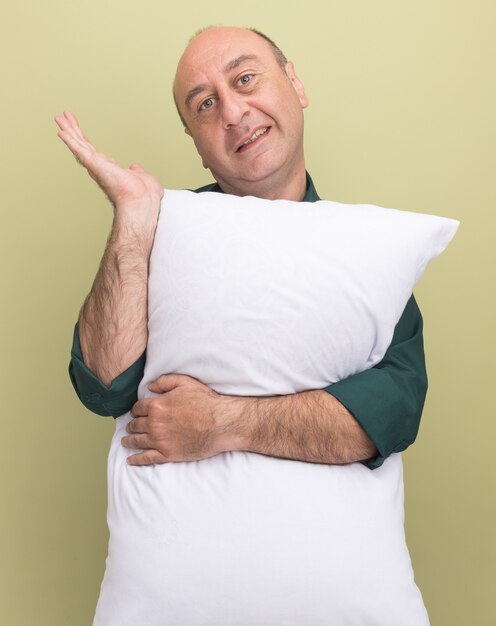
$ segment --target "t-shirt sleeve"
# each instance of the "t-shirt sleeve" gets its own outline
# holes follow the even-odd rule
[[[412,295],[395,329],[392,341],[382,361],[374,367],[324,388],[340,401],[354,416],[377,447],[378,455],[374,458],[363,462],[371,469],[378,468],[391,453],[403,451],[416,439],[427,389],[427,378],[422,333],[423,323],[420,311],[413,295]]]
[[[117,417],[129,411],[137,399],[138,386],[143,376],[146,357],[146,351],[127,369],[114,379],[109,387],[105,386],[89,368],[84,364],[79,339],[78,326],[76,323],[69,367],[69,375],[76,393],[83,404],[91,411],[99,415]]]

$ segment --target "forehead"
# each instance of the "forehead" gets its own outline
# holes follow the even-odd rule
[[[276,63],[275,58],[270,46],[263,38],[253,32],[239,28],[218,28],[205,31],[193,39],[184,52],[178,64],[175,81],[176,94],[183,93],[194,84],[207,81],[219,73],[224,74],[232,66],[232,62],[245,56],[254,62],[265,64]]]

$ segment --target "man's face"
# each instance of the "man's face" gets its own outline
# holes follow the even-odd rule
[[[308,105],[303,87],[295,74],[291,62],[284,69],[279,65],[270,46],[264,39],[252,32],[236,28],[220,28],[205,31],[192,41],[179,62],[175,84],[176,100],[205,167],[209,169],[226,192],[244,195],[260,188],[275,186],[304,169],[303,150],[303,108]]]

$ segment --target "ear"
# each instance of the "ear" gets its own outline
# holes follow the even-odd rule
[[[285,68],[286,73],[300,101],[302,108],[306,108],[308,105],[308,99],[305,93],[304,86],[296,75],[293,63],[289,61],[286,63]]]

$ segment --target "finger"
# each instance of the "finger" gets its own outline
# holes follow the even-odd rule
[[[144,450],[152,448],[151,442],[147,434],[131,434],[133,435],[128,435],[121,438],[121,445],[126,448],[137,450]]]
[[[85,144],[72,133],[70,131],[62,130],[58,132],[59,138],[64,142],[69,149],[76,157],[80,163],[86,167],[89,163],[90,156],[93,154],[91,147]]]
[[[86,142],[90,145],[88,141],[84,136],[79,128],[79,127],[73,125],[69,119],[64,115],[59,115],[54,118],[61,131],[63,131],[67,134],[82,142],[82,143]]]
[[[65,126],[65,127],[74,129],[76,132],[81,130],[80,127],[79,123],[75,115],[70,111],[65,110],[62,117],[63,117],[63,122]]]
[[[53,118],[61,130],[68,129],[70,126],[69,122],[65,116],[63,115],[58,115]]]
[[[81,150],[83,147],[81,144],[80,140],[75,137],[73,132],[69,129],[63,129],[58,131],[57,135],[69,148],[72,152]]]
[[[166,457],[161,453],[156,450],[147,450],[142,453],[131,455],[126,460],[129,465],[136,466],[145,466],[149,465],[166,463],[167,461]]]
[[[65,112],[64,110],[64,115],[67,120],[71,126],[74,126],[79,127],[79,123],[74,113],[68,110],[66,110]]]
[[[175,374],[164,374],[154,381],[148,385],[149,390],[155,393],[165,393],[171,391],[178,386],[185,383],[187,379],[194,380],[190,377],[185,375]]]
[[[87,147],[93,151],[96,151],[95,147],[91,143],[78,126],[70,125],[63,129],[63,130],[68,133],[81,143],[81,145]]]
[[[142,172],[140,173],[145,173],[145,170],[139,164],[135,163],[134,163],[130,165],[129,169],[135,171]]]
[[[136,402],[133,406],[130,412],[133,418],[144,417],[148,416],[149,406],[151,398],[146,398]]]
[[[55,120],[61,129],[62,130],[68,130],[72,131],[73,135],[82,141],[88,143],[92,148],[91,144],[86,136],[83,132],[75,115],[70,111],[65,111],[63,115],[56,116]]]
[[[129,421],[126,426],[126,431],[131,434],[136,433],[148,433],[148,420],[144,417],[136,417]]]
[[[71,129],[76,135],[80,136],[81,130],[78,122],[74,114],[69,111],[64,111],[63,115],[57,116],[56,119],[57,122],[62,129],[67,130]]]
[[[82,130],[78,121],[75,115],[70,111],[65,111],[64,115],[70,126],[81,140],[90,143],[87,137]]]

